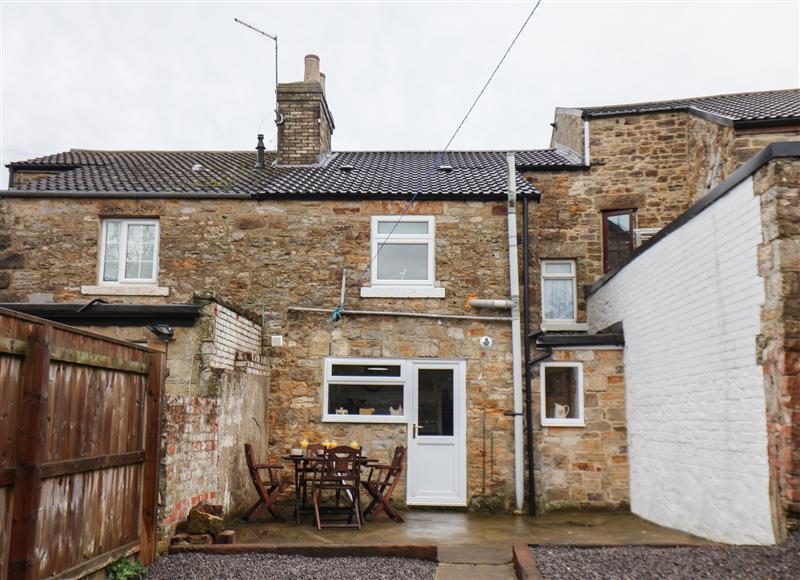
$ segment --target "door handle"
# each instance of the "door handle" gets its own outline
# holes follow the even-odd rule
[[[416,424],[413,424],[412,431],[412,438],[416,438],[418,434],[418,430],[422,430],[424,428],[423,427]]]

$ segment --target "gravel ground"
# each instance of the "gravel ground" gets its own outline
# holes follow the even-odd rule
[[[435,562],[406,558],[372,557],[338,557],[324,558],[274,554],[253,554],[219,555],[197,553],[193,554],[173,554],[160,557],[148,570],[147,579],[179,580],[242,579],[268,579],[272,580],[319,579],[329,580],[384,579],[433,580],[437,566]]]
[[[649,579],[694,580],[699,578],[760,580],[795,579],[800,578],[800,532],[779,545],[768,547],[740,546],[676,547],[640,547],[632,546],[601,548],[579,548],[564,546],[536,546],[531,548],[541,573],[546,580],[565,579],[609,579],[630,580]]]

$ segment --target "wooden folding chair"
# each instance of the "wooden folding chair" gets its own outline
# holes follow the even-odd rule
[[[307,461],[298,467],[299,480],[299,484],[302,490],[302,499],[301,504],[304,508],[307,503],[307,493],[308,485],[312,482],[314,473],[321,469],[321,464],[311,461]],[[310,460],[316,458],[324,457],[325,447],[320,443],[308,445],[305,452],[306,458]]]
[[[313,501],[317,528],[320,530],[324,527],[351,527],[362,529],[362,518],[359,494],[360,482],[361,450],[343,446],[338,446],[325,452],[324,458],[312,460],[312,464],[317,464],[321,468],[313,474]],[[328,508],[320,507],[323,492],[335,492],[336,500],[336,508]],[[338,513],[340,518],[322,518],[321,513]],[[341,497],[346,497],[351,505],[344,507],[340,507]],[[346,515],[346,520],[340,517]]]
[[[259,498],[243,517],[245,522],[251,522],[256,512],[265,507],[275,519],[282,522],[286,522],[286,518],[277,510],[274,504],[278,497],[282,493],[289,487],[290,483],[282,478],[280,472],[284,465],[274,464],[256,464],[254,458],[252,447],[248,442],[244,446],[246,459],[251,478]],[[262,472],[266,472],[267,480],[262,478]]]
[[[372,520],[380,511],[384,511],[388,516],[395,521],[402,523],[404,519],[390,501],[391,496],[398,482],[403,470],[406,451],[405,446],[398,446],[395,450],[393,458],[389,465],[369,465],[370,469],[367,479],[361,481],[364,488],[373,499],[364,511],[364,516]]]

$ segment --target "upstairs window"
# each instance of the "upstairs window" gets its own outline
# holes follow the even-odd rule
[[[634,246],[634,210],[603,211],[603,223],[602,227],[603,237],[603,249],[604,271],[608,272],[621,266],[633,252]]]
[[[576,287],[575,262],[571,260],[544,260],[541,265],[542,279],[542,314],[543,322],[576,322]]]
[[[100,284],[155,284],[157,280],[158,268],[159,221],[150,219],[108,219],[103,221],[100,263]]]
[[[421,216],[387,216],[372,218],[372,241],[371,256],[373,261],[371,270],[372,286],[433,286],[435,275],[435,247],[434,218]]]

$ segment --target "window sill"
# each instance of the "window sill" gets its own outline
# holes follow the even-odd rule
[[[86,295],[111,296],[169,296],[169,288],[142,284],[144,285],[108,285],[86,286],[81,286],[81,294]]]
[[[392,416],[358,415],[325,415],[323,418],[323,423],[370,423],[393,424],[406,424],[408,419],[404,416]]]
[[[361,287],[360,296],[364,298],[445,298],[445,289],[437,287],[417,286],[367,286]]]
[[[542,421],[542,427],[585,427],[585,421],[581,419],[570,419],[566,420],[550,419],[546,419]]]
[[[552,322],[543,322],[541,325],[541,329],[545,331],[571,331],[588,332],[588,323],[564,322],[550,321]]]

